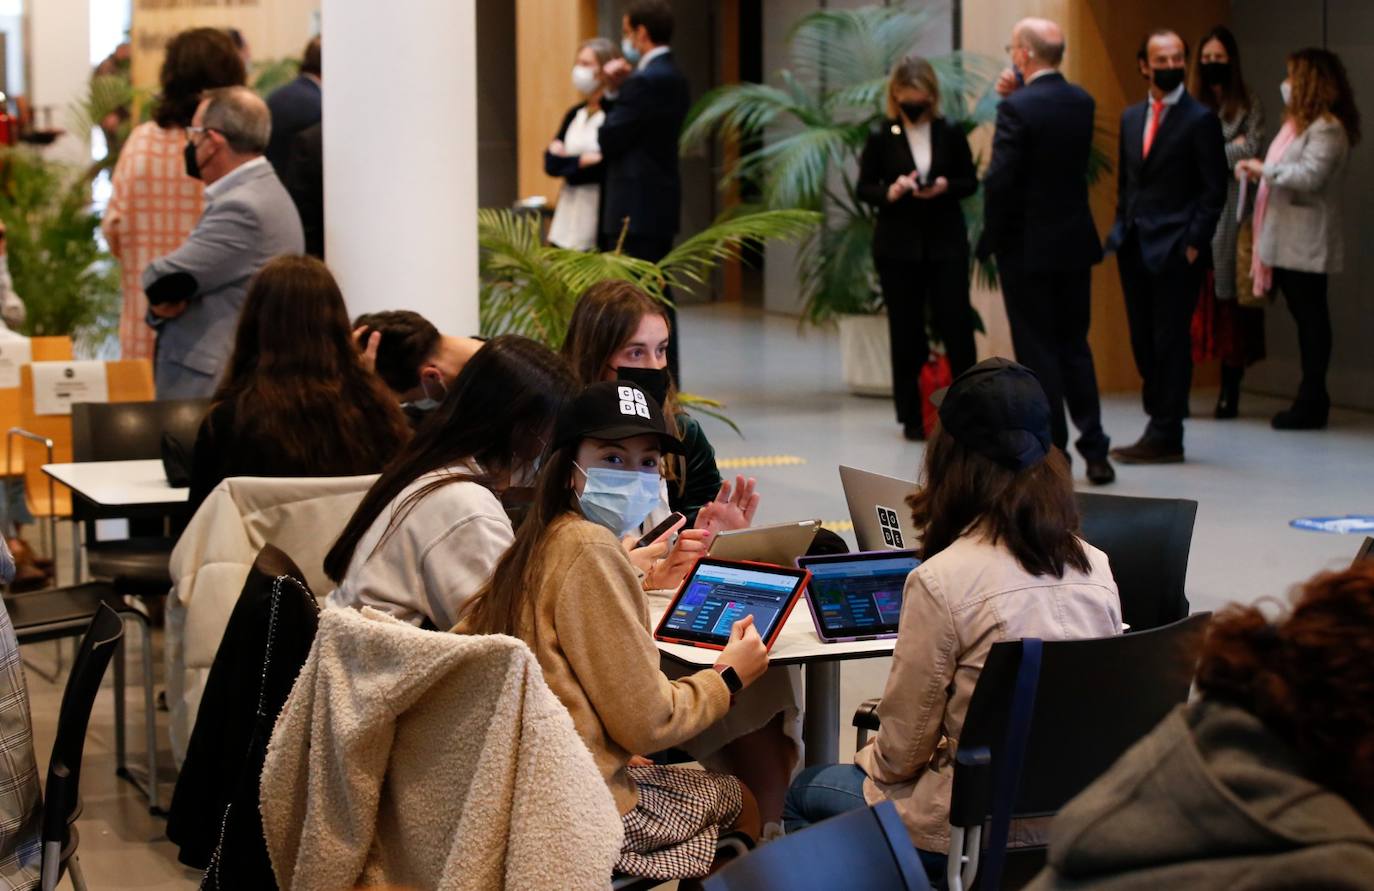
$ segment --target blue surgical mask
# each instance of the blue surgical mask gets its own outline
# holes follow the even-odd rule
[[[660,474],[653,472],[644,472],[597,467],[586,470],[577,466],[586,478],[586,484],[578,502],[585,518],[612,531],[618,537],[624,537],[639,527],[660,502]]]
[[[633,65],[637,64],[640,60],[642,54],[629,37],[622,37],[621,49],[626,61]]]
[[[431,396],[426,379],[422,375],[420,382],[421,389],[424,394],[423,398],[411,401],[409,405],[417,411],[426,412],[432,411],[440,405],[447,394],[446,386],[441,381],[439,382],[440,394],[437,399]]]

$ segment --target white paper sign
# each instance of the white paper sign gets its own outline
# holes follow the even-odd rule
[[[40,362],[32,363],[35,415],[70,415],[71,405],[78,402],[109,402],[109,394],[105,362],[97,360],[68,362]]]
[[[20,366],[30,363],[32,357],[31,342],[28,338],[0,338],[0,389],[17,389],[20,385]]]

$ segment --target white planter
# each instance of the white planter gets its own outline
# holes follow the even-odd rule
[[[842,315],[838,318],[843,378],[849,393],[862,396],[891,397],[893,389],[888,320],[885,313],[869,315]]]

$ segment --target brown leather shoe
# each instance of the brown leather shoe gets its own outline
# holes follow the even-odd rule
[[[1133,464],[1153,464],[1182,463],[1184,459],[1184,451],[1181,445],[1177,446],[1167,445],[1157,440],[1143,438],[1133,445],[1111,450],[1111,457],[1122,463]]]

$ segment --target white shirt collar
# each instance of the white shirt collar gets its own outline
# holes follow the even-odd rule
[[[1028,84],[1046,75],[1059,73],[1057,68],[1045,68],[1036,72],[1024,81]]]
[[[1167,107],[1175,105],[1180,101],[1187,85],[1182,83],[1173,90],[1162,97],[1163,105]],[[1147,103],[1153,105],[1154,100],[1152,95],[1147,91]]]
[[[637,65],[637,70],[641,71],[653,60],[671,51],[669,45],[661,45],[655,47],[642,55]]]
[[[212,184],[206,187],[205,196],[207,200],[213,200],[230,189],[242,179],[246,173],[258,168],[268,166],[268,162],[265,156],[260,155],[241,165]]]

